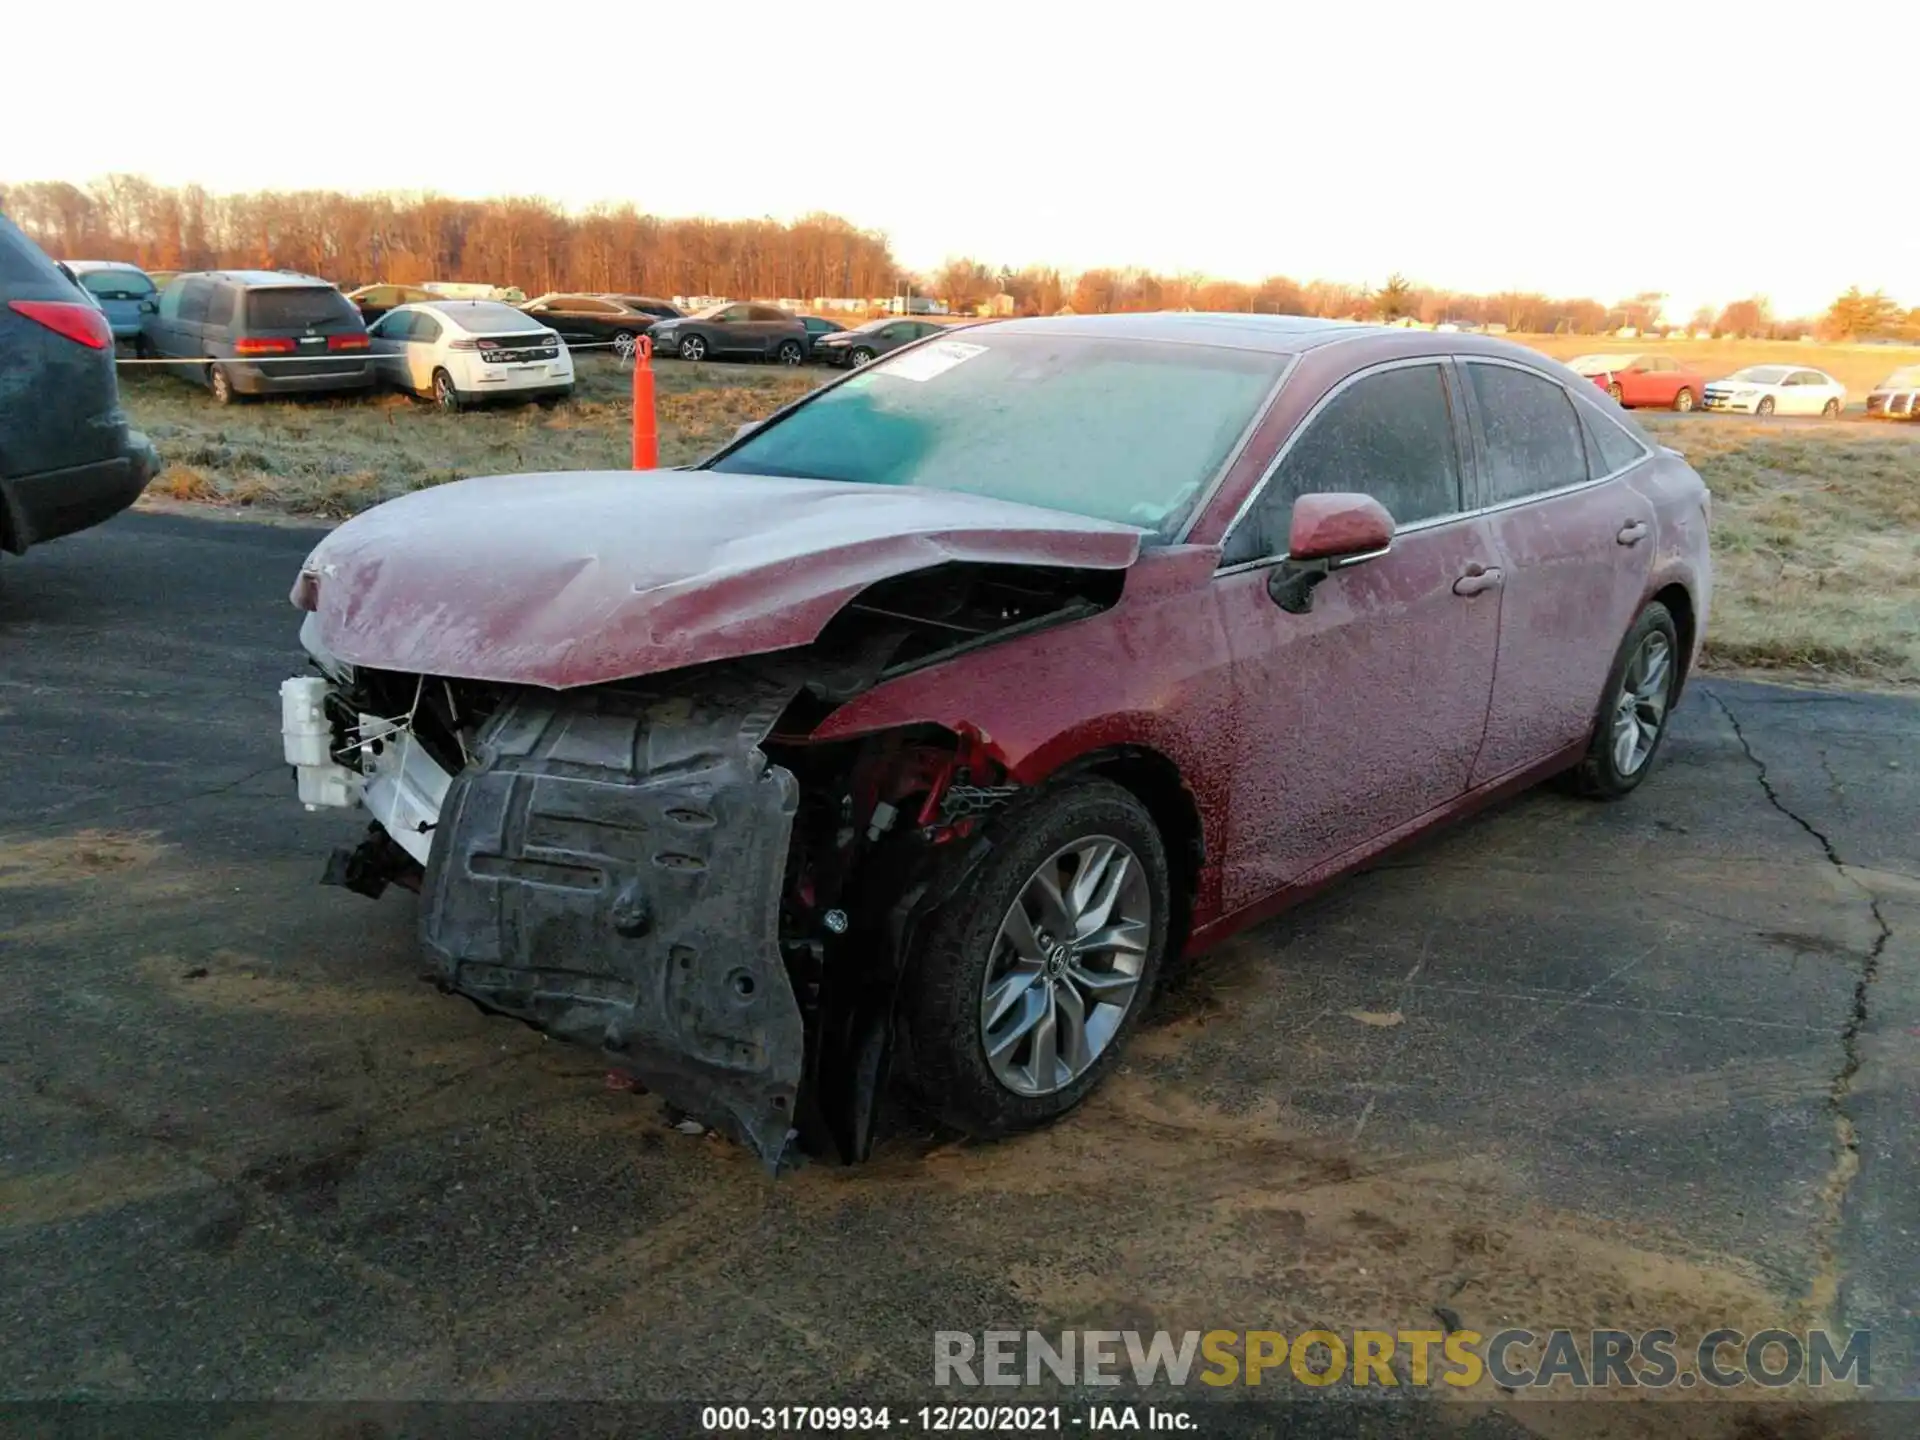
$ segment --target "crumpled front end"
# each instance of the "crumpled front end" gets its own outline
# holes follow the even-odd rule
[[[375,818],[367,842],[335,854],[326,878],[372,896],[393,882],[421,890],[420,935],[441,985],[565,1040],[589,1046],[668,1101],[779,1165],[792,1137],[806,1057],[804,1021],[779,946],[780,904],[799,793],[795,778],[758,748],[799,685],[731,664],[561,697],[553,692],[460,686],[435,678],[354,669],[315,649],[324,676],[292,679],[282,687],[284,745],[308,808],[364,808]]]
[[[792,1135],[804,1063],[805,1027],[778,945],[780,892],[798,792],[794,778],[757,748],[793,693],[776,682],[709,670],[684,684],[658,683],[597,693],[589,705],[532,692],[514,694],[489,722],[472,765],[454,778],[439,816],[422,892],[421,939],[447,987],[564,1039],[596,1047],[651,1089],[712,1127],[740,1139],[777,1167]]]

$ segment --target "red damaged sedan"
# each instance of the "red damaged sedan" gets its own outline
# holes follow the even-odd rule
[[[1255,316],[1147,315],[1018,320],[927,340],[809,395],[690,470],[503,476],[438,487],[377,507],[320,542],[293,588],[315,673],[282,686],[286,750],[309,806],[365,806],[369,837],[332,858],[328,879],[371,895],[394,883],[419,891],[421,940],[442,986],[577,1043],[776,1165],[793,1150],[864,1156],[879,1095],[895,1076],[956,1127],[1001,1135],[1060,1117],[1108,1074],[1169,959],[1213,944],[1430,827],[1553,774],[1595,798],[1625,796],[1648,776],[1708,617],[1708,493],[1699,478],[1570,370],[1500,339]]]

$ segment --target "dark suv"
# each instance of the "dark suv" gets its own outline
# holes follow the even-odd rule
[[[813,342],[801,318],[774,305],[723,302],[684,318],[659,320],[649,332],[655,352],[694,361],[727,356],[776,360],[789,365],[801,365],[807,358]]]
[[[326,281],[290,271],[184,272],[169,283],[143,321],[143,338],[150,355],[185,361],[174,372],[208,386],[217,402],[229,403],[238,395],[308,393],[370,389],[376,379],[365,322],[352,302]]]
[[[0,548],[18,555],[33,545],[97,524],[126,508],[139,496],[158,466],[154,449],[144,435],[130,429],[119,402],[111,325],[101,309],[75,287],[43,252],[4,216],[0,216]]]

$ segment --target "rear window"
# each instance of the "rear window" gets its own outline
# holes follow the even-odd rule
[[[112,300],[138,300],[151,295],[156,288],[144,273],[137,271],[110,271],[86,271],[78,276],[82,286],[98,298]]]
[[[249,328],[264,330],[301,327],[339,321],[357,321],[359,312],[340,292],[333,288],[265,288],[248,291],[246,303],[246,323]]]
[[[477,301],[469,304],[443,305],[446,315],[472,334],[522,333],[541,328],[523,312],[510,306],[493,302]]]

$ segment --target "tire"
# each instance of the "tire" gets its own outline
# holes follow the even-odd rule
[[[431,383],[433,400],[439,408],[450,413],[459,411],[462,407],[462,398],[449,373],[443,368],[434,370]]]
[[[697,334],[685,336],[679,343],[678,352],[682,359],[696,362],[705,360],[709,350],[708,344],[704,337]]]
[[[1831,420],[1840,418],[1841,412],[1841,402],[1835,398],[1829,400],[1823,408],[1822,412],[1822,418]]]
[[[1756,407],[1755,413],[1758,418],[1767,418],[1773,415],[1776,407],[1774,397],[1770,396],[1763,396],[1759,401]]]
[[[1673,404],[1673,409],[1680,413],[1688,413],[1694,410],[1696,402],[1696,397],[1690,387],[1682,387],[1676,394]]]
[[[805,347],[799,342],[794,340],[786,340],[778,346],[775,357],[779,363],[788,366],[798,366],[805,362],[806,354]]]
[[[220,365],[209,366],[208,384],[214,403],[225,406],[234,404],[238,401],[238,396],[232,385],[230,378]]]
[[[1608,393],[1615,403],[1624,406],[1624,394],[1623,387],[1615,381],[1608,386]]]
[[[977,1138],[1003,1136],[1047,1124],[1071,1110],[1107,1076],[1150,999],[1167,943],[1172,889],[1164,844],[1145,806],[1130,792],[1106,780],[1085,778],[1042,790],[998,815],[990,831],[995,846],[961,892],[927,919],[915,948],[901,1010],[913,1085],[945,1122]],[[1074,848],[1088,846],[1090,864],[1115,843],[1127,852],[1123,883],[1108,913],[1130,916],[1132,933],[1145,932],[1141,950],[1087,952],[1091,966],[1067,955],[1058,941],[1037,939],[1047,928],[1033,885],[1047,871],[1071,900]],[[1003,936],[1017,906],[1028,917],[1028,960],[1022,964]],[[1122,1008],[1087,996],[1119,994],[1128,963],[1137,965]],[[1013,1038],[997,1064],[988,1056],[988,1031]],[[1038,1047],[1042,1031],[1058,1036],[1052,1058]],[[1070,994],[1086,1024],[1076,1027],[1065,998]],[[1082,929],[1101,934],[1083,915]]]
[[[1664,603],[1650,602],[1630,628],[1611,667],[1587,754],[1571,775],[1574,792],[1591,798],[1609,800],[1621,798],[1635,790],[1649,773],[1668,728],[1684,657],[1680,653],[1675,624]],[[1657,690],[1658,714],[1652,714],[1648,705],[1648,666],[1641,657],[1664,653],[1664,668]],[[1629,707],[1639,732],[1630,756],[1624,753],[1623,729]],[[1655,727],[1649,740],[1645,727],[1649,722]]]
[[[848,359],[849,365],[855,368],[861,367],[871,362],[875,357],[875,352],[868,347],[860,346],[853,349],[849,352]]]

